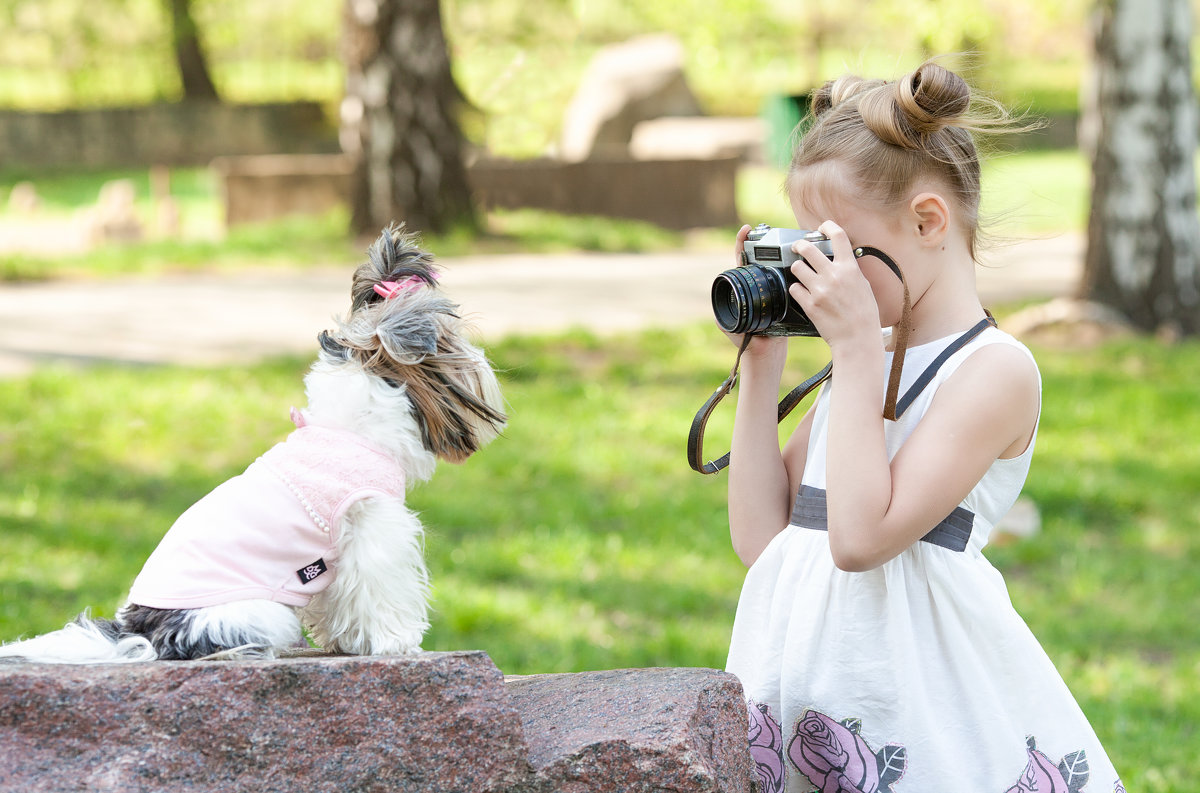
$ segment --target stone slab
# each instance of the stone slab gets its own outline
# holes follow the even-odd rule
[[[427,653],[397,658],[320,657],[262,662],[168,662],[127,665],[64,666],[16,664],[0,666],[0,791],[122,791],[306,791],[423,791],[484,793],[527,789],[531,778],[520,718],[506,694],[501,674],[486,653]]]

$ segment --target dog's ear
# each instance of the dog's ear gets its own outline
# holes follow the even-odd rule
[[[442,301],[424,299],[415,296],[409,300],[385,306],[374,332],[382,349],[396,363],[409,366],[419,364],[427,357],[435,354],[442,329],[439,315]]]
[[[340,361],[347,360],[350,356],[350,351],[346,346],[336,339],[330,331],[326,330],[318,333],[318,342],[322,352],[334,359]]]

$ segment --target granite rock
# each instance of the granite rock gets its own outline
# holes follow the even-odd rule
[[[274,661],[169,662],[129,665],[68,666],[15,664],[0,666],[0,791],[323,791],[516,791],[528,786],[531,772],[519,717],[505,693],[501,674],[485,653],[430,653],[397,658],[317,657]]]
[[[750,793],[753,766],[747,741],[747,716],[740,685],[733,676],[705,669],[633,669],[504,679],[485,652],[463,652],[375,658],[317,655],[271,661],[154,662],[141,664],[76,666],[12,663],[0,665],[0,793],[38,791],[172,791],[235,791],[509,793],[632,793],[671,790],[680,793]]]
[[[671,790],[680,793],[750,793],[753,765],[747,742],[747,713],[740,683],[732,675],[708,669],[671,668],[663,669],[632,669],[509,678],[506,687],[521,716],[530,749],[529,758],[537,775],[539,793],[634,793]]]

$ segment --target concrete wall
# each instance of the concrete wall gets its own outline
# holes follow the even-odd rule
[[[566,214],[583,214],[636,219],[675,229],[729,225],[737,223],[736,180],[739,157],[715,159],[586,161],[572,164],[548,159],[520,161],[482,160],[468,166],[468,177],[481,205],[486,208],[540,208]],[[320,213],[348,200],[352,170],[351,160],[343,155],[223,157],[213,162],[224,191],[227,225],[258,222],[291,214]]]
[[[483,207],[507,208],[532,207],[568,214],[589,214],[642,220],[673,229],[730,225],[737,222],[736,195],[736,177],[741,158],[730,157],[720,159],[594,160],[567,162],[548,159],[514,161],[504,160],[482,160],[469,167],[469,179]]]
[[[227,155],[327,152],[337,151],[337,132],[317,103],[249,105],[197,102],[47,113],[0,111],[0,168],[81,168],[90,169],[125,166],[170,165],[206,165],[216,156]]]

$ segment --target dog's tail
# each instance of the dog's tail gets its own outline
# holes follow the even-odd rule
[[[37,637],[0,645],[0,662],[62,663],[66,664],[119,663],[143,662],[156,660],[158,655],[147,638],[123,631],[118,623],[112,620],[94,619],[85,612],[63,628]]]

